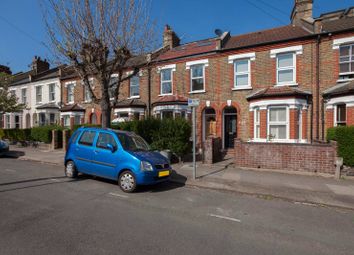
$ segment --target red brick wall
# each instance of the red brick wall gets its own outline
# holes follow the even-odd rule
[[[235,143],[235,165],[239,167],[259,168],[298,171],[317,173],[335,174],[335,160],[337,156],[337,147],[335,142],[328,144],[301,144],[267,143],[249,143],[236,140]]]
[[[350,126],[354,126],[354,106],[350,107],[347,107],[347,125]]]
[[[250,122],[249,129],[250,138],[253,139],[254,137],[254,126],[252,120],[254,120],[254,111],[249,111],[249,118]]]
[[[334,126],[334,110],[332,109],[326,109],[325,117],[326,121],[325,120],[326,129],[330,128]]]
[[[267,110],[260,110],[260,138],[262,139],[266,139],[267,137]]]
[[[297,122],[296,118],[297,114],[297,110],[295,109],[290,109],[289,112],[289,118],[290,132],[289,137],[290,135],[290,139],[296,139],[297,133]]]

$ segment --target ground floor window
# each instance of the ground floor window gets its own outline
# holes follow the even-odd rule
[[[90,117],[90,123],[93,124],[97,124],[97,115],[94,113],[92,113]]]
[[[20,127],[20,116],[19,115],[15,115],[15,128],[19,129]]]
[[[287,134],[288,127],[287,114],[287,107],[280,107],[276,106],[278,107],[269,107],[268,110],[268,139],[275,139],[279,140],[284,139],[288,139]]]
[[[39,126],[43,126],[46,125],[46,118],[45,113],[39,113]]]
[[[80,115],[76,115],[75,117],[74,115],[74,125],[80,125],[81,123],[81,116]]]
[[[256,108],[254,111],[254,137],[255,139],[259,139],[260,137],[260,112],[259,108]]]
[[[161,118],[164,119],[171,118],[172,120],[173,116],[173,111],[162,111],[161,114]]]
[[[65,127],[70,127],[70,115],[64,115],[63,118],[63,123]]]
[[[10,115],[6,115],[6,128],[9,129],[11,128]]]
[[[336,105],[336,110],[335,125],[338,126],[346,126],[346,105],[344,104],[340,104]]]
[[[155,106],[153,110],[153,116],[158,119],[165,119],[172,118],[170,119],[183,118],[189,121],[190,115],[191,117],[190,110],[186,105],[168,105],[164,106]]]
[[[49,116],[49,123],[50,125],[54,125],[56,121],[55,120],[55,114],[54,113],[50,113]]]

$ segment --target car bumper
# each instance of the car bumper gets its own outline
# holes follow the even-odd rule
[[[170,180],[171,175],[172,171],[170,169],[162,170],[164,171],[169,171],[169,175],[168,176],[158,177],[158,173],[161,171],[148,172],[144,172],[137,176],[136,177],[138,186],[139,185],[151,185],[163,182]]]

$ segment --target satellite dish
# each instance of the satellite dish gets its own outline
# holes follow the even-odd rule
[[[220,29],[215,29],[214,33],[218,36],[220,37],[223,33],[224,32]]]

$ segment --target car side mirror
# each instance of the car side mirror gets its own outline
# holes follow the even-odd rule
[[[107,144],[107,147],[112,153],[115,152],[115,147],[111,144]]]

